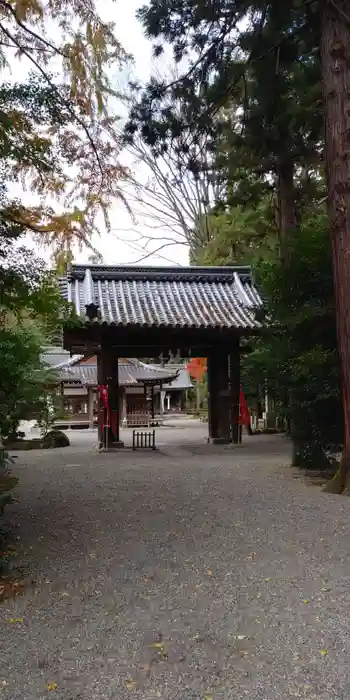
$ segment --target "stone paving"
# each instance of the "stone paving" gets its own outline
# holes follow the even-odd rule
[[[23,597],[0,606],[0,700],[39,700],[50,697],[65,700],[244,700],[292,700],[348,700],[350,696],[349,656],[350,652],[350,553],[349,500],[329,495],[292,477],[288,442],[282,437],[246,438],[241,448],[214,447],[205,443],[205,426],[165,428],[157,433],[159,449],[156,453],[124,451],[105,454],[94,453],[95,435],[73,436],[70,449],[20,454],[15,470],[19,476],[18,503],[8,510],[12,521],[19,524],[19,557],[37,583]]]

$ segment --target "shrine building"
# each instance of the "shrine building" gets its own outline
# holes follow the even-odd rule
[[[166,362],[170,354],[179,358],[207,357],[208,389],[208,415],[209,439],[216,443],[239,443],[240,358],[242,349],[242,339],[259,333],[262,326],[257,313],[263,303],[253,282],[250,268],[237,266],[211,267],[132,267],[97,265],[72,265],[64,278],[60,279],[61,294],[72,304],[78,317],[76,325],[70,323],[64,330],[64,347],[73,355],[81,355],[85,358],[97,358],[97,385],[108,388],[109,445],[121,446],[120,435],[121,409],[118,363],[126,358],[159,358],[162,363]],[[107,423],[106,406],[100,401],[100,426]]]

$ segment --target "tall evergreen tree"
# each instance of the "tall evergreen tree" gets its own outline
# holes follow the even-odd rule
[[[175,137],[183,125],[162,112],[162,99],[169,89],[184,101],[183,121],[192,127],[193,134],[207,130],[221,138],[227,124],[232,146],[245,171],[261,172],[263,180],[272,178],[276,186],[278,217],[281,250],[288,265],[288,234],[299,225],[298,218],[296,176],[303,181],[302,198],[307,188],[318,190],[320,165],[323,156],[324,140],[321,125],[325,113],[325,157],[338,335],[338,347],[342,369],[342,388],[344,415],[344,451],[342,468],[334,487],[340,490],[350,482],[350,326],[349,322],[350,274],[350,199],[348,195],[350,176],[349,125],[350,67],[348,57],[350,34],[350,17],[346,0],[293,0],[264,2],[244,0],[219,0],[211,4],[190,0],[172,0],[168,3],[152,1],[138,13],[147,34],[158,42],[164,39],[173,46],[175,60],[186,58],[190,65],[183,79],[167,86],[153,79],[145,92],[138,109],[131,114],[132,129],[139,123],[143,135],[151,144]],[[224,110],[233,108],[234,124],[230,123]],[[320,78],[323,84],[323,102],[320,98]],[[162,51],[160,43],[155,48],[156,54]]]
[[[332,248],[338,343],[342,375],[342,393],[344,417],[344,448],[341,468],[332,486],[334,491],[350,490],[350,139],[350,65],[349,61],[350,29],[349,3],[344,0],[331,1],[323,2],[321,51],[325,114],[325,127],[326,145],[325,152],[326,174],[328,189],[328,203]]]
[[[220,0],[209,9],[199,2],[177,2],[169,4],[151,2],[151,6],[140,11],[140,17],[148,34],[156,40],[163,38],[173,45],[175,59],[180,60],[187,56],[191,66],[183,77],[169,85],[152,79],[138,106],[131,114],[129,129],[139,128],[144,138],[151,144],[166,143],[168,139],[176,139],[183,129],[189,129],[194,142],[203,131],[210,133],[217,148],[223,143],[226,156],[220,165],[225,165],[231,183],[230,165],[232,153],[235,166],[238,159],[242,168],[265,181],[267,177],[275,184],[281,245],[285,250],[288,240],[288,231],[298,226],[297,207],[298,194],[295,188],[295,173],[301,169],[309,176],[320,161],[322,136],[322,112],[314,106],[320,105],[321,95],[319,59],[314,50],[318,19],[311,7],[293,2],[231,2]],[[175,97],[180,97],[184,106],[181,119],[163,109],[164,101],[169,92]],[[159,43],[155,48],[156,54],[162,50]]]

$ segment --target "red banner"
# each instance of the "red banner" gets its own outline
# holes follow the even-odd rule
[[[106,385],[101,385],[100,387],[99,385],[100,397],[106,410],[107,416],[107,427],[110,427],[110,413],[108,397],[108,386]]]
[[[240,388],[240,405],[239,424],[242,425],[246,426],[250,426],[250,417],[247,405],[244,394],[242,388]]]

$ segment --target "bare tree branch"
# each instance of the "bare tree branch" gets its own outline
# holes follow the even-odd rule
[[[140,174],[132,176],[125,185],[125,193],[136,220],[141,216],[149,222],[149,227],[159,231],[164,230],[164,239],[169,240],[169,235],[180,244],[187,244],[189,248],[205,243],[209,237],[208,218],[213,206],[223,191],[218,182],[213,176],[208,156],[203,147],[203,170],[197,175],[192,174],[190,170],[180,163],[174,145],[163,154],[155,155],[143,141],[139,140],[127,148],[134,161],[131,170]],[[150,231],[148,238],[157,239]]]
[[[144,246],[139,246],[130,242],[119,236],[115,236],[115,238],[125,244],[132,249],[138,252],[143,252],[142,257],[137,260],[133,260],[125,263],[125,265],[132,264],[136,264],[142,262],[149,257],[154,256],[171,264],[180,266],[180,264],[161,254],[159,254],[159,251],[167,247],[170,247],[178,243],[166,243],[152,251],[148,251]]]

